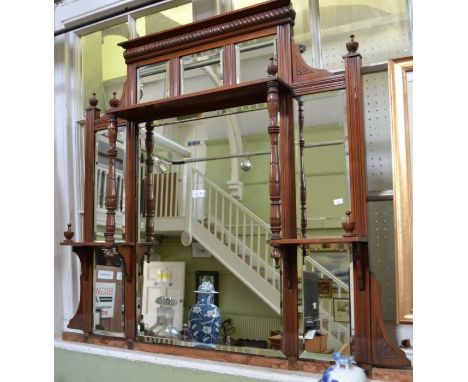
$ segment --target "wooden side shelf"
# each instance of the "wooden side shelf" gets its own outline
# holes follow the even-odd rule
[[[114,114],[117,118],[121,118],[136,123],[140,123],[160,119],[193,114],[251,104],[262,103],[267,102],[267,82],[273,80],[278,80],[280,93],[291,93],[293,89],[281,79],[276,76],[268,78],[247,82],[240,84],[225,86],[204,91],[187,94],[160,100],[122,107],[110,109],[106,112]]]
[[[272,245],[296,245],[319,244],[323,244],[340,243],[349,244],[361,242],[367,242],[367,237],[361,237],[354,236],[350,237],[319,237],[303,238],[287,239],[269,240],[268,243]]]

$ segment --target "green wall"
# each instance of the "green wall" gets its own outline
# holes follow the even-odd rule
[[[342,235],[341,220],[349,206],[349,196],[347,190],[347,175],[344,145],[314,148],[305,148],[304,155],[307,195],[307,217],[314,217],[325,216],[326,220],[313,220],[308,222],[309,235],[319,236]],[[250,171],[246,172],[241,170],[238,175],[243,185],[243,204],[263,220],[269,224],[270,203],[268,186],[269,166],[269,155],[250,157],[253,165]],[[303,130],[306,143],[344,139],[344,127],[335,123],[334,125],[307,127]],[[230,160],[208,161],[206,167],[206,175],[226,191],[228,191],[226,183],[229,179],[230,173]],[[270,150],[269,138],[267,133],[259,135],[243,136],[243,152],[266,151]],[[229,153],[229,147],[226,139],[207,141],[207,156],[225,155]],[[299,158],[296,154],[296,193],[297,217],[300,219],[300,200],[299,196],[300,186]],[[332,199],[343,198],[344,204],[335,206]]]
[[[214,257],[204,259],[196,258],[192,258],[192,254],[191,247],[185,247],[181,245],[179,237],[167,237],[157,250],[157,254],[161,254],[161,261],[184,261],[186,265],[185,294],[184,299],[185,303],[184,308],[188,309],[195,304],[195,271],[219,271],[219,308],[223,311],[232,313],[250,315],[256,315],[272,317],[279,317],[276,313]]]
[[[169,366],[165,366],[144,362],[127,360],[119,358],[108,357],[54,348],[54,382],[131,382],[135,381],[140,382],[153,382],[157,381],[172,382],[233,382],[238,381],[253,382],[258,380],[250,378],[214,373],[183,368],[176,368]]]

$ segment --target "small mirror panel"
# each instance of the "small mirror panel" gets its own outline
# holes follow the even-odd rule
[[[200,52],[185,56],[180,59],[181,81],[181,94],[188,94],[222,86],[223,86],[223,69],[222,60],[223,48],[218,48]]]
[[[137,73],[137,85],[138,91],[137,98],[137,102],[140,103],[167,98],[169,95],[169,61],[164,61],[138,68]]]

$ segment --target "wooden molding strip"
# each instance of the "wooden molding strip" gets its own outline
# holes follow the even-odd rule
[[[124,57],[127,64],[154,56],[159,56],[168,52],[183,49],[200,44],[200,42],[206,43],[213,41],[247,33],[286,23],[293,23],[294,19],[294,12],[289,4],[278,8],[267,10],[259,13],[227,21],[216,25],[211,25],[200,29],[146,43],[140,41],[145,44],[127,48],[124,53]],[[127,43],[118,44],[125,48],[131,44]],[[161,36],[155,35],[153,40]],[[136,40],[132,45],[137,42]]]

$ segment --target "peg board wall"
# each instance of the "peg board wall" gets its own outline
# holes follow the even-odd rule
[[[384,72],[374,73],[363,76],[364,98],[365,131],[366,135],[367,173],[368,191],[378,191],[392,189],[392,163],[389,103],[388,84],[388,72]],[[370,268],[374,272],[381,284],[382,292],[382,300],[384,320],[395,322],[396,318],[396,300],[395,267],[394,236],[393,201],[368,202],[369,230],[368,236],[369,245]]]
[[[378,191],[388,189],[392,189],[392,170],[391,147],[390,115],[389,108],[388,77],[388,72],[384,72],[374,73],[363,76],[364,98],[364,112],[366,137],[367,167],[367,173],[368,191]]]

